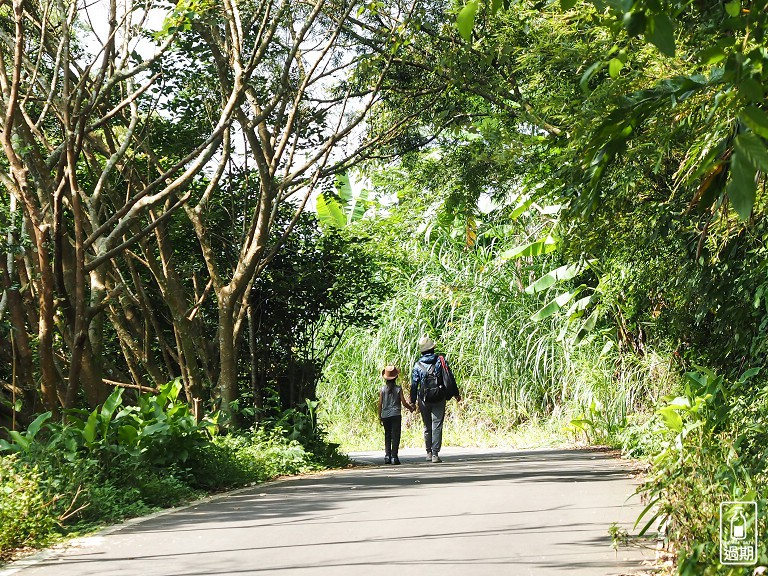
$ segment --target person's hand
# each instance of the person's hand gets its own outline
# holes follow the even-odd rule
[[[457,395],[456,398],[457,403],[460,403],[462,401],[462,397],[459,395]]]

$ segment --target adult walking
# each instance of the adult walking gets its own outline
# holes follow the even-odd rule
[[[427,460],[436,463],[442,462],[439,454],[442,444],[442,432],[447,400],[455,397],[457,402],[462,400],[453,375],[444,356],[435,353],[435,342],[427,336],[423,336],[418,342],[420,357],[413,367],[412,376],[412,382],[410,394],[411,403],[418,406],[424,426],[424,437],[427,454]]]

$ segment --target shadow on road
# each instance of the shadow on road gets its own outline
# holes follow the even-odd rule
[[[401,456],[402,467],[366,466],[260,485],[118,529],[117,535],[128,538],[133,535],[163,540],[178,532],[181,538],[213,539],[219,531],[252,531],[288,529],[293,525],[316,536],[299,541],[293,539],[233,540],[230,545],[197,546],[191,549],[170,546],[167,550],[111,553],[99,550],[79,550],[49,562],[52,567],[78,566],[81,574],[91,574],[89,564],[108,571],[113,564],[139,560],[145,564],[173,558],[173,571],[164,571],[165,576],[261,573],[317,568],[333,574],[333,568],[370,568],[376,566],[440,566],[442,562],[455,566],[504,566],[535,567],[543,573],[606,574],[636,566],[637,559],[621,560],[611,551],[607,529],[612,517],[625,507],[621,501],[580,502],[576,492],[569,497],[582,483],[592,486],[617,481],[627,482],[628,470],[608,453],[564,450],[542,450],[536,451],[453,455],[440,465],[427,464],[421,456]],[[457,485],[468,494],[517,494],[521,485],[546,491],[554,490],[558,497],[534,499],[527,503],[507,499],[475,511],[468,505],[454,511],[446,503],[432,512],[428,529],[423,511],[414,512],[407,506],[389,506],[380,520],[392,523],[391,535],[368,534],[360,530],[375,521],[360,511],[396,493],[418,500],[420,493],[439,499],[442,490],[451,499]],[[461,558],[442,559],[435,555],[424,558],[397,558],[381,563],[375,558],[344,557],[343,551],[363,545],[397,546],[405,542],[418,542],[429,548],[431,541],[450,550],[452,540],[458,543],[475,542],[484,553]],[[286,560],[280,565],[238,567],[227,562],[219,569],[223,557],[276,552]],[[534,546],[524,546],[522,551],[495,546],[485,547],[481,543],[522,541],[552,541],[544,555]],[[302,550],[321,547],[326,552],[314,561],[290,560]]]

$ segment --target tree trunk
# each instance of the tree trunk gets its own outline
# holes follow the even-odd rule
[[[11,325],[10,329],[14,334],[14,340],[16,352],[15,357],[16,385],[25,391],[24,409],[32,409],[27,404],[26,397],[29,393],[34,398],[35,385],[34,376],[34,365],[33,356],[30,345],[30,341],[25,321],[23,301],[17,287],[10,277],[10,271],[7,266],[10,259],[0,258],[0,270],[2,282],[8,301]]]
[[[101,404],[107,398],[109,391],[103,382],[104,327],[105,312],[103,306],[106,294],[104,266],[90,272],[90,298],[88,315],[92,317],[87,327],[87,340],[83,355],[81,379],[86,396],[91,406]]]
[[[219,297],[218,310],[219,323],[218,330],[218,340],[220,356],[220,373],[217,385],[219,397],[221,402],[220,409],[229,419],[231,427],[237,428],[239,424],[237,414],[232,411],[231,405],[238,397],[237,366],[237,359],[234,332],[234,299],[226,288]]]
[[[55,364],[55,355],[53,346],[54,316],[54,284],[46,248],[49,239],[47,233],[39,230],[35,225],[37,250],[40,263],[39,273],[41,278],[39,300],[39,329],[38,333],[39,343],[38,349],[41,371],[41,390],[45,408],[53,413],[54,418],[59,418],[59,400],[57,396],[57,390],[62,390]]]
[[[173,263],[173,251],[167,242],[167,232],[163,224],[156,228],[156,237],[160,253],[165,287],[164,294],[164,299],[171,311],[173,326],[177,342],[180,369],[184,380],[184,388],[188,402],[192,403],[194,398],[202,398],[203,388],[203,375],[198,359],[199,347],[195,340],[195,334],[201,331],[187,315],[190,304],[185,295],[184,287]],[[156,268],[155,273],[161,273]]]
[[[248,327],[249,335],[250,367],[251,384],[256,422],[260,421],[263,414],[264,402],[264,392],[261,378],[259,372],[259,365],[257,359],[259,351],[257,344],[257,330],[254,306],[249,305],[248,310]]]

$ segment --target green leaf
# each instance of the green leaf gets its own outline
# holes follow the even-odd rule
[[[141,436],[150,436],[158,432],[162,432],[167,431],[170,427],[165,421],[161,421],[149,425],[145,427],[141,430]]]
[[[560,242],[550,235],[543,239],[508,250],[499,255],[501,259],[506,260],[516,259],[522,257],[529,257],[547,254],[553,252],[557,247]]]
[[[630,12],[625,12],[623,19],[623,25],[629,36],[632,37],[637,36],[645,31],[647,26],[647,20],[644,13],[640,11],[634,11]]]
[[[316,206],[317,217],[321,224],[338,228],[345,227],[346,219],[338,202],[332,197],[327,198],[321,193],[317,195]]]
[[[638,517],[632,529],[636,529],[643,517],[658,503],[659,499],[657,498],[650,501],[643,510]],[[656,515],[654,519],[658,516]]]
[[[563,307],[586,287],[583,285],[575,289],[561,294],[559,295],[548,303],[541,309],[531,316],[531,320],[538,321],[545,319],[559,311]]]
[[[601,61],[597,61],[588,67],[581,77],[579,84],[580,88],[582,92],[587,93],[589,88],[589,82],[593,75],[601,68],[604,63]]]
[[[734,152],[745,159],[756,169],[768,174],[768,152],[764,143],[755,135],[749,132],[745,132],[738,135],[734,140]]]
[[[492,0],[491,3],[491,11],[494,15],[495,14],[503,7],[503,0]]]
[[[345,173],[336,176],[335,183],[335,188],[343,204],[349,203],[353,198],[353,191],[349,175]]]
[[[119,428],[117,436],[118,437],[118,441],[121,445],[130,446],[135,445],[139,434],[137,428],[131,425],[124,425]]]
[[[758,135],[764,138],[768,138],[768,115],[754,105],[748,105],[741,111],[740,120],[754,132]]]
[[[690,405],[690,401],[687,397],[683,396],[678,396],[671,400],[666,407],[668,408],[689,410],[691,406]]]
[[[669,429],[679,433],[682,431],[683,425],[682,418],[672,406],[666,406],[657,410],[657,414],[661,416],[664,423]]]
[[[40,414],[27,428],[26,435],[29,440],[34,439],[44,423],[52,417],[51,411]]]
[[[566,316],[570,318],[573,317],[579,317],[581,314],[591,302],[593,300],[594,294],[581,298],[575,301],[569,308],[566,312]]]
[[[729,16],[734,18],[740,15],[741,9],[741,4],[740,0],[732,0],[724,5],[726,11]]]
[[[120,388],[116,388],[105,401],[102,407],[101,414],[101,418],[106,424],[110,421],[115,411],[120,405],[122,402],[122,396],[123,390]]]
[[[478,10],[479,0],[469,0],[457,15],[456,24],[460,35],[465,41],[470,42],[472,37],[472,29],[473,31],[475,17]]]
[[[370,192],[367,188],[362,188],[359,193],[348,205],[348,211],[347,222],[348,224],[362,219],[367,209],[367,205]]]
[[[581,272],[581,265],[578,263],[561,266],[547,273],[525,288],[525,293],[532,294],[545,290],[553,285],[557,282],[572,279]]]
[[[567,11],[576,6],[577,0],[560,0],[561,8],[563,11]]]
[[[662,54],[671,57],[675,56],[675,44],[674,29],[672,21],[668,15],[662,13],[651,16],[648,27],[646,30],[646,40],[655,45]]]
[[[594,426],[594,422],[591,420],[583,418],[578,418],[570,420],[570,425],[583,431],[589,428]]]
[[[574,339],[574,346],[580,343],[586,335],[593,331],[596,325],[597,321],[599,317],[599,310],[596,309],[591,313],[577,333]]]
[[[530,207],[533,202],[533,198],[527,198],[523,200],[518,205],[513,211],[510,216],[510,220],[514,221],[518,218]]]
[[[657,520],[661,515],[661,509],[658,509],[652,516],[638,534],[639,538],[640,537],[644,536],[647,531]],[[649,504],[638,519],[637,519],[635,527],[642,517],[651,507],[656,505],[659,499],[656,499]]]
[[[86,445],[90,447],[94,442],[96,438],[96,433],[98,421],[98,414],[95,409],[89,416],[84,428],[83,429],[82,434],[85,441]]]
[[[717,46],[711,46],[698,54],[698,58],[703,65],[710,65],[715,64],[725,59],[726,55],[724,51],[721,47]]]
[[[30,441],[23,435],[17,431],[9,431],[8,434],[14,443],[20,447],[21,449],[26,451],[30,446]]]
[[[617,78],[624,66],[624,63],[620,59],[616,58],[612,58],[609,62],[608,67],[609,74],[611,78]]]
[[[747,77],[737,81],[737,86],[739,91],[749,103],[758,104],[763,103],[764,93],[762,83],[753,78]]]
[[[182,384],[180,378],[176,378],[168,384],[167,396],[167,400],[172,403],[176,402],[182,389]]]
[[[740,219],[744,221],[749,218],[754,204],[756,193],[756,181],[755,183],[756,170],[751,162],[746,159],[744,155],[738,150],[731,156],[730,165],[730,171],[731,177],[726,189],[729,198],[733,207]],[[743,136],[742,133],[736,140]]]
[[[739,377],[739,382],[745,382],[755,376],[761,371],[762,367],[755,367],[747,370]]]

